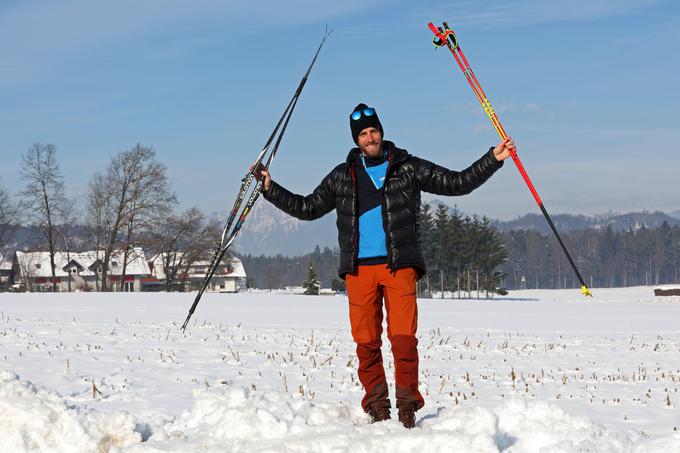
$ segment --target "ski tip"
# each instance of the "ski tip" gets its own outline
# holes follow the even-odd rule
[[[581,290],[582,294],[587,297],[593,297],[592,293],[591,292],[587,287],[588,286],[582,285]]]

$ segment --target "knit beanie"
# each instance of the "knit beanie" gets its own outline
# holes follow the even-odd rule
[[[368,116],[364,114],[363,110],[369,108],[366,104],[360,103],[355,107],[350,115],[350,127],[353,140],[358,146],[358,136],[363,130],[369,127],[374,127],[380,131],[381,135],[385,136],[383,130],[381,123],[375,110],[373,114]],[[352,116],[355,112],[361,112],[359,119],[353,119]]]

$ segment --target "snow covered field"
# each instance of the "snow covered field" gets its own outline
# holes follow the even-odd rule
[[[178,330],[192,301],[191,294],[0,294],[0,452],[36,451],[111,452],[227,451],[306,452],[443,451],[502,452],[680,452],[680,297],[654,297],[651,288],[610,289],[594,289],[595,300],[584,301],[578,290],[518,291],[494,300],[420,300],[419,338],[422,392],[427,404],[418,414],[418,428],[406,431],[396,420],[372,425],[359,407],[362,391],[357,379],[357,363],[349,332],[346,298],[339,296],[290,296],[261,293],[205,295],[185,336]],[[385,365],[392,372],[391,359]]]

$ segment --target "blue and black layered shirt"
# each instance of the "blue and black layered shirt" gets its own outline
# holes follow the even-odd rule
[[[361,165],[357,165],[357,188],[359,223],[359,244],[357,257],[360,264],[379,264],[387,262],[386,234],[384,229],[382,212],[383,190],[388,164],[385,152],[381,157],[374,159],[361,154]]]

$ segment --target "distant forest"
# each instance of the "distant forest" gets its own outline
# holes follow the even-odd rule
[[[582,276],[590,287],[619,287],[645,285],[680,284],[680,226],[670,226],[665,222],[657,228],[647,228],[643,226],[637,230],[615,231],[610,227],[603,229],[589,229],[560,233]],[[508,251],[508,261],[500,267],[506,274],[506,287],[510,289],[525,288],[574,288],[579,286],[571,267],[554,236],[547,236],[534,231],[520,230],[503,233],[500,237]]]
[[[419,293],[424,294],[439,290],[467,292],[479,290],[486,294],[507,290],[543,288],[580,288],[579,284],[555,237],[533,230],[498,231],[487,217],[467,216],[440,203],[434,211],[425,203],[421,210],[421,228],[424,254],[429,273],[419,283]],[[616,231],[610,227],[562,231],[560,233],[586,283],[591,287],[613,287],[680,283],[680,227],[664,223],[655,228],[641,228]],[[299,286],[307,277],[309,264],[314,266],[323,287],[342,288],[342,282],[336,277],[340,253],[327,247],[321,250],[318,246],[314,251],[306,255],[296,257],[272,256],[241,256],[251,285],[260,288],[282,288],[286,286]]]

